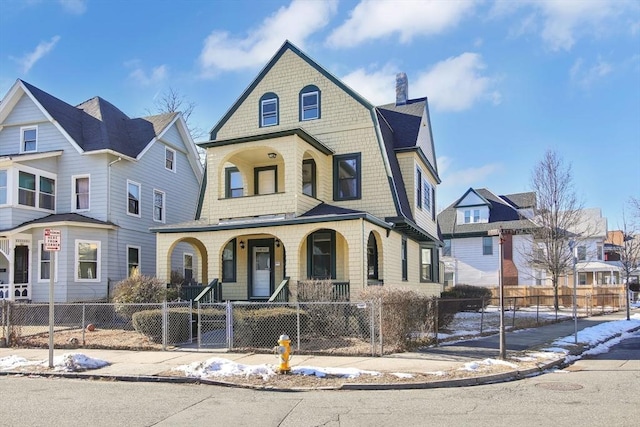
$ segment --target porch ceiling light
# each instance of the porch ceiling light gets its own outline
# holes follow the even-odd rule
[[[279,248],[281,243],[279,239],[276,239],[275,242],[275,246]]]
[[[269,152],[271,153],[268,153],[268,157],[271,159],[275,159],[277,156],[277,154],[273,152]]]

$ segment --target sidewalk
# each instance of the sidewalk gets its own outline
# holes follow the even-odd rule
[[[204,361],[215,356],[246,365],[277,365],[278,361],[274,354],[251,354],[231,353],[224,350],[207,350],[139,351],[88,349],[77,349],[75,353],[82,353],[88,357],[106,361],[110,365],[97,369],[68,373],[38,368],[32,374],[87,378],[105,378],[132,381],[170,381],[189,382],[186,378],[167,375],[168,371],[176,367]],[[307,366],[338,368],[355,368],[361,370],[383,372],[420,373],[455,370],[468,362],[499,358],[499,335],[458,342],[454,344],[428,348],[423,351],[393,354],[382,357],[361,357],[294,355],[290,363],[292,367]],[[572,335],[575,331],[574,321],[570,320],[536,328],[506,333],[507,356],[527,350],[534,351],[548,347],[557,339]],[[430,385],[443,387],[460,386],[516,379],[537,373],[515,371],[507,375],[468,378],[464,381],[443,381],[438,385]],[[0,348],[0,359],[11,356],[21,357],[31,361],[48,361],[49,349]],[[626,319],[625,312],[620,312],[578,320],[578,331],[608,321]],[[565,358],[560,356],[555,360],[551,360],[538,368],[538,372],[551,366],[561,365]],[[24,369],[10,371],[0,370],[0,375],[25,374]],[[54,357],[73,351],[55,349]],[[388,385],[384,388],[407,388]],[[383,388],[370,386],[364,388]],[[207,382],[195,380],[191,382]]]

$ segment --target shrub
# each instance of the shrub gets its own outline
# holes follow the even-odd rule
[[[116,304],[116,311],[120,314],[130,318],[134,312],[139,310],[139,308],[128,306],[125,304],[160,303],[166,300],[172,300],[177,298],[176,290],[168,289],[165,283],[155,277],[142,275],[136,271],[129,277],[119,282],[115,287],[113,299]]]
[[[489,303],[492,297],[492,293],[490,289],[484,287],[461,284],[453,287],[441,293],[441,307],[452,306],[447,310],[464,311],[477,311],[486,307]],[[462,301],[445,301],[448,299],[458,299]]]
[[[395,288],[377,287],[371,287],[361,292],[360,297],[364,300],[377,300],[382,304],[382,335],[386,347],[390,347],[396,351],[402,351],[428,342],[431,338],[431,334],[435,332],[435,321],[434,317],[436,302],[436,298],[420,294],[414,291]],[[438,310],[438,323],[440,327],[448,323],[454,317],[444,310]]]
[[[277,345],[278,338],[283,334],[288,335],[292,340],[296,339],[298,332],[298,311],[300,316],[300,329],[303,330],[307,328],[308,322],[308,316],[306,312],[287,307],[273,307],[275,308],[251,309],[240,309],[234,310],[234,346],[241,347],[271,348]]]
[[[186,342],[190,339],[190,331],[194,312],[188,308],[172,308],[167,310],[168,321],[167,336],[167,342],[172,344]],[[135,330],[145,335],[155,342],[162,342],[162,333],[163,311],[159,309],[138,311],[132,314],[132,323]]]
[[[335,301],[333,293],[334,286],[331,280],[306,280],[302,281],[299,281],[297,285],[297,302],[322,302]]]

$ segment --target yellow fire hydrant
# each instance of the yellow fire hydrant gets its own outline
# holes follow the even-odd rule
[[[285,374],[290,373],[291,369],[289,363],[291,356],[290,339],[288,335],[284,334],[279,337],[278,343],[279,345],[274,348],[278,355],[280,363],[277,372],[281,374]]]

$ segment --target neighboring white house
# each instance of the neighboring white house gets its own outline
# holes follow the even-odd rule
[[[505,233],[503,246],[504,256],[504,285],[531,285],[542,284],[545,277],[544,272],[534,270],[526,261],[525,255],[533,242],[531,232],[536,226],[532,221],[535,204],[535,193],[531,192],[498,196],[487,189],[470,189],[465,194],[438,215],[438,221],[441,237],[444,243],[442,260],[445,268],[445,281],[448,286],[463,284],[479,286],[497,286],[499,271],[499,239],[495,232],[499,229],[515,231],[514,235]]]
[[[21,80],[17,80],[0,103],[0,299],[38,301],[47,301],[52,253],[43,250],[43,235],[46,228],[61,231],[61,247],[55,262],[55,302],[99,300],[107,297],[110,284],[127,277],[134,266],[143,274],[155,275],[156,261],[155,235],[149,232],[151,226],[189,220],[195,217],[203,170],[183,117],[177,112],[142,118],[130,118],[103,98],[95,97],[75,107]],[[171,267],[189,276],[195,268],[193,255],[185,244],[185,252],[177,251]]]

